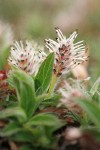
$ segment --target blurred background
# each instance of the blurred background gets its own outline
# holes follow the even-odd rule
[[[18,0],[0,0],[0,43],[2,38],[3,41],[3,38],[2,33],[4,33],[5,31],[6,37],[6,43],[11,44],[12,41],[16,39],[17,40],[21,40],[25,39],[32,40],[34,39],[43,44],[44,43],[44,39],[49,37],[55,39],[56,36],[55,33],[54,27],[59,27],[67,37],[71,34],[70,33],[77,29],[78,29],[79,33],[78,39],[76,40],[82,40],[84,39],[87,44],[89,48],[90,57],[88,70],[89,74],[90,75],[93,82],[100,76],[100,0],[47,0],[22,0],[24,1]]]

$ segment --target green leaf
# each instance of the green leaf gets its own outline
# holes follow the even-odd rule
[[[2,45],[2,47],[0,49],[0,70],[4,69],[7,63],[7,59],[9,55],[9,49],[6,45]]]
[[[96,93],[100,84],[100,77],[99,77],[94,84],[91,89],[90,92],[92,96]]]
[[[34,139],[34,137],[31,132],[23,130],[21,130],[21,131],[14,135],[12,135],[11,139],[12,137],[12,140],[20,142],[27,142],[31,143]]]
[[[22,146],[21,146],[19,150],[33,150],[33,147],[29,146],[31,145],[25,144]]]
[[[38,108],[42,108],[42,109],[46,107],[53,106],[57,106],[58,102],[59,104],[59,99],[61,98],[61,94],[59,93],[54,95],[50,98],[49,99],[45,99],[44,102],[43,100],[40,107]],[[47,98],[48,98],[48,97],[47,96]]]
[[[43,127],[45,126],[37,126],[35,127],[31,127],[24,129],[26,130],[21,131],[15,135],[12,136],[12,140],[20,142],[25,142],[23,143],[27,142],[33,145],[35,147],[32,149],[36,149],[36,147],[45,147],[49,146],[50,148],[50,143],[51,143],[53,138],[52,134],[53,133],[51,132],[55,130],[51,130],[55,127],[54,126],[50,127],[49,125],[47,129],[47,126]],[[57,126],[59,125],[54,125]]]
[[[33,78],[29,75],[23,71],[18,69],[16,69],[13,71],[12,80],[12,84],[15,88],[17,93],[17,97],[19,102],[19,104],[25,111],[29,119],[31,117],[34,111],[35,104],[36,102],[35,97],[34,82]]]
[[[27,84],[32,88],[33,92],[35,91],[34,86],[34,79],[29,75],[25,72],[17,68],[13,68],[13,77],[17,78],[18,80],[22,82]]]
[[[54,125],[58,126],[56,125],[61,124],[61,122],[55,115],[51,114],[47,113],[49,114],[44,113],[38,114],[31,118],[33,119],[29,120],[29,122],[25,125],[32,126],[34,125],[39,126],[37,125],[46,126],[56,126]]]
[[[9,123],[0,133],[0,136],[11,136],[11,135],[16,133],[20,131],[21,129],[21,127],[15,122],[11,122],[13,123]]]
[[[27,117],[23,109],[19,107],[11,107],[13,108],[8,108],[4,110],[0,111],[0,119],[3,119],[9,117],[15,117],[21,122],[25,122],[27,119]]]
[[[97,125],[98,126],[100,126],[100,114],[99,116],[100,112],[100,108],[97,104],[92,102],[93,101],[83,100],[77,100],[78,104],[83,108],[93,123]]]
[[[50,83],[52,75],[53,68],[54,62],[54,53],[50,53],[46,60],[44,60],[44,61],[41,65],[37,75],[36,76],[35,80],[36,92],[40,94],[46,91]]]
[[[100,103],[100,96],[97,92],[92,96],[92,100],[95,102],[99,105]]]

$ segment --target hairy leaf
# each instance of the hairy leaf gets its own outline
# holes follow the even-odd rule
[[[9,123],[0,133],[0,136],[10,136],[20,131],[21,129],[21,127],[15,122],[11,122],[13,123]]]
[[[12,81],[17,93],[17,97],[19,101],[19,105],[24,109],[28,117],[31,117],[34,111],[35,104],[36,100],[35,102],[34,82],[33,78],[23,71],[22,71],[18,69],[17,68],[14,72],[13,70]]]
[[[27,124],[27,125],[31,126],[36,125],[49,126],[56,126],[54,125],[58,126],[56,125],[61,124],[61,122],[55,115],[51,114],[47,113],[49,114],[43,113],[39,113],[41,114],[38,114],[33,117],[32,118]]]
[[[22,122],[26,121],[27,117],[23,109],[19,107],[11,107],[13,108],[8,108],[4,110],[0,111],[0,119],[3,119],[9,117],[14,117],[18,118],[19,121]]]
[[[79,100],[77,101],[78,103],[85,111],[90,118],[93,123],[99,126],[100,126],[100,114],[99,116],[100,112],[100,107],[96,104],[91,101],[85,100]]]

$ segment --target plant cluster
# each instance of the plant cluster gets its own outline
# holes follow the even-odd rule
[[[100,109],[100,94],[98,90],[99,88],[100,79],[99,78],[90,90],[86,89],[86,84],[85,86],[86,79],[82,81],[76,80],[72,80],[66,79],[66,75],[74,68],[88,60],[87,52],[87,48],[83,41],[78,42],[74,44],[74,41],[78,35],[76,31],[71,34],[69,38],[67,38],[64,36],[59,28],[56,28],[57,40],[45,39],[47,51],[40,47],[35,43],[31,43],[27,41],[25,43],[21,41],[19,42],[16,41],[11,48],[11,50],[8,59],[8,48],[4,49],[2,55],[5,61],[0,63],[0,121],[4,125],[0,129],[0,137],[9,139],[10,141],[14,141],[18,143],[20,150],[47,149],[57,149],[60,137],[60,130],[64,127],[68,126],[68,124],[77,122],[79,125],[78,130],[71,129],[76,133],[74,139],[81,137],[83,132],[94,134],[98,141],[100,138],[100,115],[99,117]],[[64,136],[67,141],[69,136],[73,138],[72,131],[69,130]],[[82,132],[77,136],[78,132]]]

